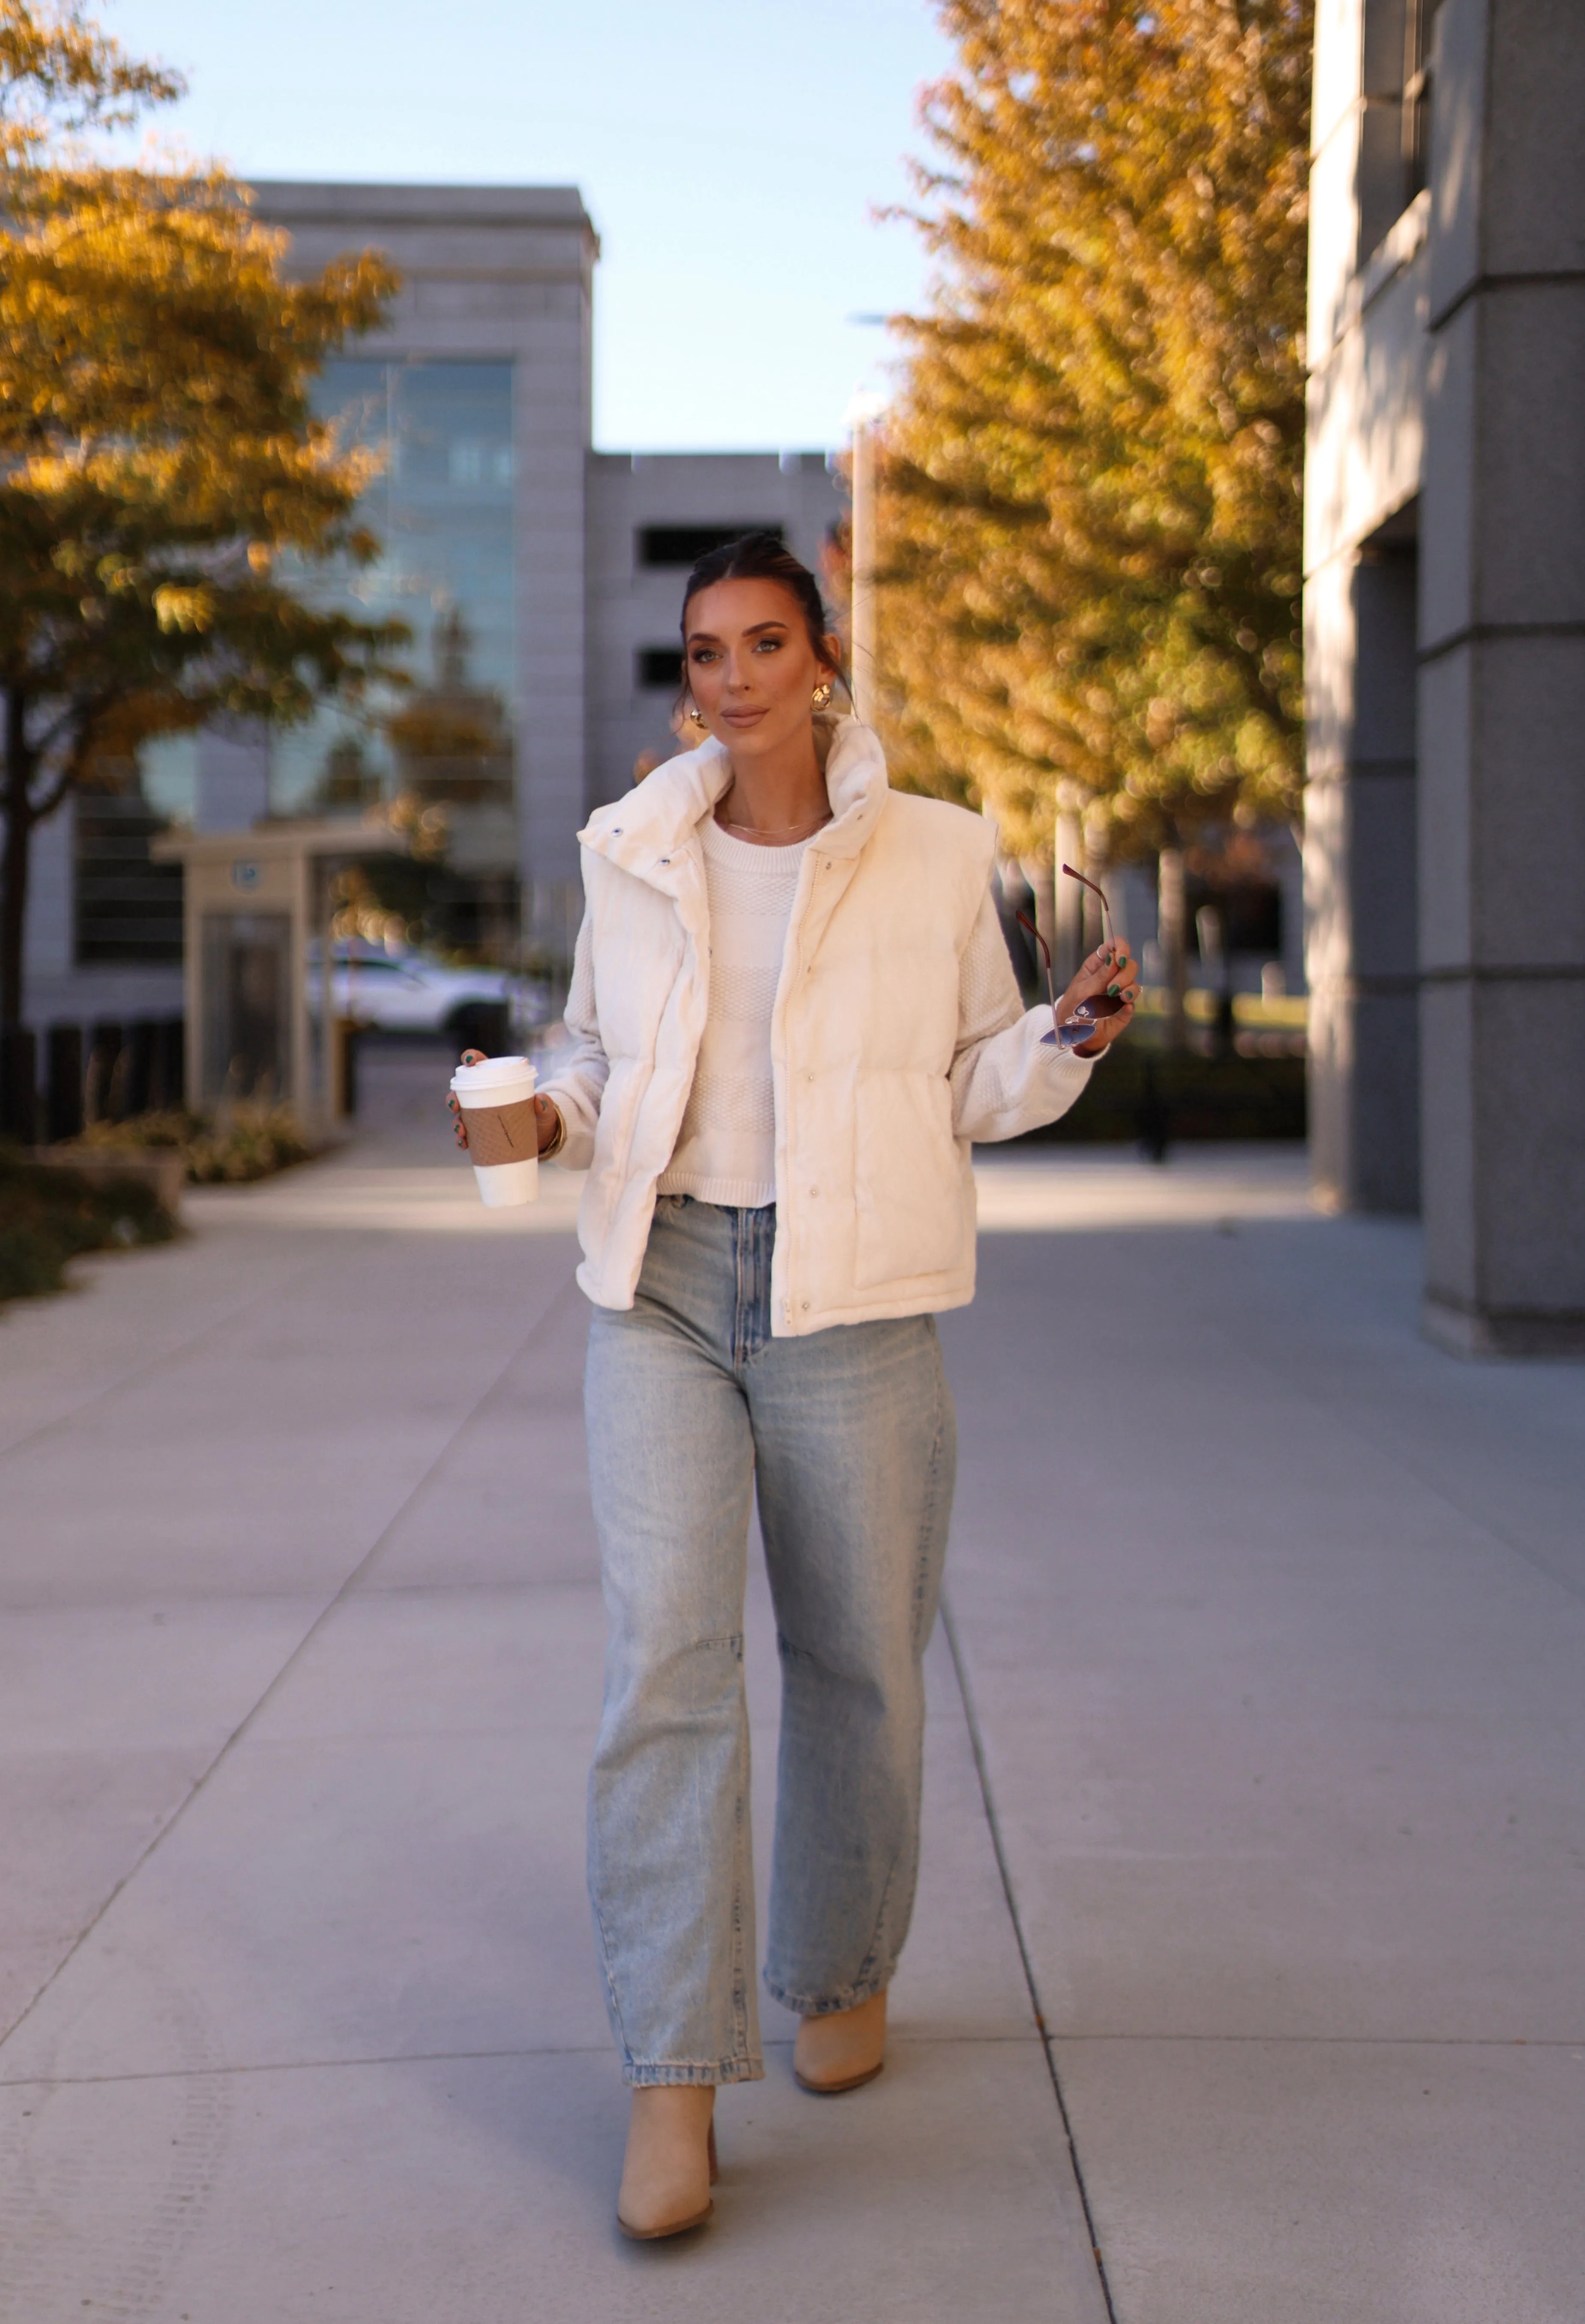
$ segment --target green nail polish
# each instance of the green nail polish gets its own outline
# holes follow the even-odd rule
[[[1107,987],[1109,997],[1116,995],[1119,988],[1115,982]]]

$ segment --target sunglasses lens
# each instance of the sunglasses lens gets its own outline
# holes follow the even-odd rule
[[[1083,1018],[1076,1011],[1074,1016],[1063,1020],[1057,1028],[1042,1036],[1042,1045],[1055,1047],[1064,1052],[1074,1048],[1091,1038],[1093,1030],[1092,1021]]]

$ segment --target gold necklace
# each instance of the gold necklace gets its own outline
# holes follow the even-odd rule
[[[749,840],[779,841],[788,843],[812,835],[833,818],[833,812],[828,803],[825,813],[804,824],[773,830],[734,823],[717,811],[715,819],[723,829]]]

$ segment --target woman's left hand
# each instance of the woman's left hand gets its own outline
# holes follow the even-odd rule
[[[1072,1015],[1078,1003],[1103,995],[1120,999],[1124,1004],[1119,1011],[1098,1019],[1093,1036],[1072,1053],[1082,1057],[1095,1057],[1130,1026],[1138,995],[1139,970],[1125,942],[1115,942],[1092,952],[1056,1003],[1056,1015],[1059,1022]]]

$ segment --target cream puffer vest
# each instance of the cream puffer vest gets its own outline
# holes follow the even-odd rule
[[[949,1079],[958,1027],[960,963],[987,890],[995,847],[992,825],[954,805],[889,790],[879,742],[855,720],[839,721],[825,770],[833,816],[805,850],[771,1021],[778,1222],[771,1282],[773,1334],[793,1337],[840,1323],[948,1309],[971,1300],[974,1285],[975,1209],[969,1141],[954,1138]],[[581,835],[587,913],[579,943],[593,971],[593,1023],[584,1028],[586,1065],[608,1069],[601,1090],[575,1059],[545,1086],[568,1120],[567,1163],[590,1167],[579,1213],[582,1287],[597,1305],[631,1307],[654,1212],[656,1182],[674,1152],[705,1027],[709,981],[709,929],[701,827],[731,779],[726,752],[714,742],[664,764],[624,798],[597,811]]]

